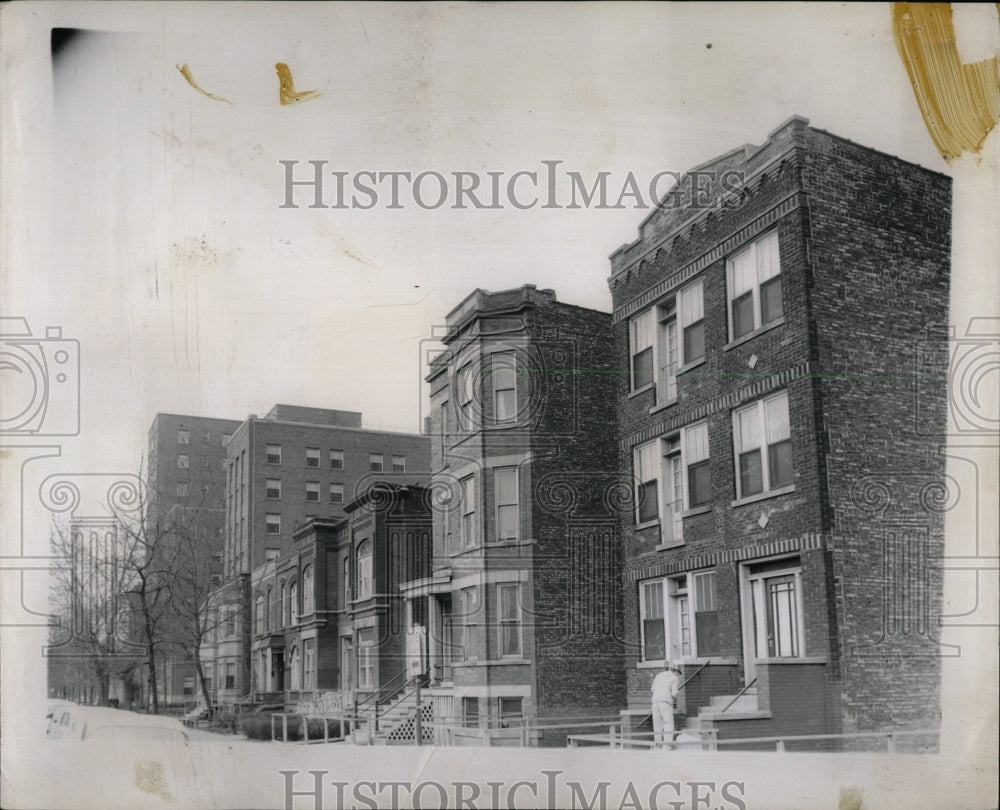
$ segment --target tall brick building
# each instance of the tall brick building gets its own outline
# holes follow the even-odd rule
[[[432,686],[427,690],[436,720],[456,723],[452,739],[459,743],[519,744],[524,721],[535,727],[555,718],[616,712],[624,699],[620,638],[618,537],[613,506],[620,493],[614,463],[614,388],[608,381],[613,368],[609,314],[557,302],[554,292],[527,286],[503,292],[474,291],[448,314],[444,352],[432,361],[429,376],[432,438],[433,568],[430,577],[402,584],[413,626],[426,629],[428,643],[426,667]],[[566,737],[543,731],[530,736],[540,744],[561,743]]]
[[[228,445],[225,487],[224,587],[217,597],[219,611],[231,611],[235,619],[221,624],[229,630],[217,638],[215,672],[235,671],[233,678],[217,678],[220,703],[248,694],[251,689],[251,574],[259,567],[291,552],[296,531],[313,519],[343,520],[347,517],[346,506],[378,479],[405,480],[407,476],[418,480],[430,470],[430,440],[417,434],[363,429],[361,413],[277,404],[262,418],[251,416],[236,428]]]
[[[947,368],[917,366],[921,348],[948,319],[951,191],[949,178],[811,127],[794,117],[758,146],[741,147],[693,170],[641,225],[638,240],[612,253],[613,324],[618,381],[619,465],[634,476],[634,508],[622,513],[625,634],[632,647],[627,662],[628,704],[635,718],[648,714],[650,680],[667,659],[683,664],[687,718],[723,738],[938,728],[940,655],[935,635],[942,599],[944,442]]]
[[[148,463],[147,480],[150,506],[158,512],[154,525],[163,527],[169,523],[181,526],[203,544],[210,557],[210,581],[201,584],[206,589],[222,582],[223,531],[225,522],[224,497],[227,443],[241,423],[236,420],[200,416],[157,413],[148,431]],[[195,700],[199,692],[193,662],[170,652],[167,657],[160,682],[164,704],[178,705]]]

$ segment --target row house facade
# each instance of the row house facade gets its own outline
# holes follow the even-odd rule
[[[431,518],[426,489],[417,478],[411,485],[379,480],[345,506],[347,519],[313,518],[297,531],[287,552],[255,569],[252,578],[252,683],[257,702],[299,706],[322,700],[325,711],[350,709],[378,694],[396,694],[407,682],[406,609],[400,589],[401,582],[424,577],[430,570]]]
[[[360,413],[277,404],[263,419],[252,415],[235,430],[228,446],[225,488],[224,579],[214,599],[220,616],[234,615],[234,624],[220,619],[219,626],[231,628],[234,635],[222,634],[212,656],[216,674],[235,669],[235,680],[218,677],[215,685],[220,704],[247,698],[255,688],[252,649],[254,641],[252,582],[262,576],[259,569],[273,570],[280,559],[287,559],[293,551],[300,528],[318,521],[345,521],[349,515],[347,508],[378,480],[400,483],[419,482],[429,469],[429,440],[421,435],[364,429]],[[299,670],[306,657],[304,648],[299,653]]]
[[[527,286],[502,292],[474,291],[448,314],[444,351],[432,361],[429,375],[432,443],[433,567],[429,577],[402,584],[411,623],[428,638],[425,669],[432,685],[426,692],[437,723],[455,726],[454,742],[500,745],[520,743],[522,722],[537,727],[550,720],[617,710],[625,696],[620,643],[618,539],[613,505],[620,489],[613,465],[614,401],[608,378],[613,372],[609,314],[559,303],[553,291]],[[549,732],[537,732],[532,741],[543,744],[565,741]]]
[[[618,465],[633,477],[633,508],[621,513],[628,706],[636,720],[648,714],[651,678],[669,661],[681,664],[684,674],[683,711],[722,738],[784,734],[828,734],[939,727],[940,646],[935,637],[942,595],[943,512],[929,493],[943,487],[947,363],[917,368],[920,349],[948,319],[950,179],[835,136],[793,117],[760,146],[744,146],[692,171],[640,226],[639,239],[612,254],[613,327],[617,368]]]

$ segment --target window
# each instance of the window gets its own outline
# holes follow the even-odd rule
[[[200,460],[200,466],[205,469],[209,468],[210,464],[210,459],[207,457],[202,457]]]
[[[346,607],[350,601],[351,596],[350,579],[350,561],[349,557],[345,555],[343,559],[343,572],[342,579],[343,585],[344,607]]]
[[[308,481],[305,486],[306,502],[319,502],[320,498],[320,483],[315,481]]]
[[[275,612],[272,606],[273,598],[273,592],[271,588],[268,588],[265,598],[263,607],[264,613],[264,627],[267,633],[274,630],[273,621],[275,617]]]
[[[698,654],[702,656],[718,656],[721,651],[719,640],[716,576],[716,571],[699,572],[693,575],[695,598],[695,611],[694,615],[696,632],[696,641]]]
[[[712,499],[707,422],[700,422],[686,427],[677,433],[638,446],[634,452],[634,471],[637,526],[660,520],[662,543],[681,543],[683,535],[682,518],[685,510],[710,503]]]
[[[185,676],[183,680],[183,696],[192,696],[195,692],[195,680],[194,676]]]
[[[293,581],[289,588],[289,613],[290,625],[294,625],[298,623],[299,618],[298,603],[298,587],[297,582]]]
[[[518,477],[518,470],[515,466],[507,468],[497,468],[494,473],[495,479],[496,517],[497,527],[496,534],[498,542],[510,542],[517,541],[519,532]]]
[[[632,363],[632,391],[638,391],[655,382],[655,401],[659,407],[677,400],[677,374],[680,368],[703,359],[705,350],[703,282],[699,280],[674,293],[631,321],[630,332]]]
[[[211,434],[208,430],[203,433],[203,442],[208,443],[210,442],[211,438]]]
[[[231,610],[227,610],[225,614],[225,623],[224,633],[226,637],[230,637],[236,634],[236,618],[235,611]]]
[[[659,515],[657,442],[653,441],[635,448],[634,455],[634,463],[636,523],[641,524],[656,520]]]
[[[188,483],[184,482],[176,484],[176,496],[179,498],[186,498],[188,495]]]
[[[314,587],[313,566],[309,564],[304,567],[302,575],[302,612],[305,616],[314,612]]]
[[[281,498],[281,479],[266,479],[265,492],[265,497],[268,499],[276,500]]]
[[[290,616],[288,600],[288,594],[285,582],[281,582],[279,590],[279,609],[280,613],[279,622],[279,627],[283,628],[288,626]]]
[[[461,480],[462,494],[461,511],[462,509],[461,536],[462,546],[466,548],[473,546],[476,542],[476,497],[475,476],[470,476]]]
[[[792,484],[793,475],[787,393],[783,392],[755,402],[734,412],[734,437],[737,468],[737,498],[743,498],[764,492],[768,492]]]
[[[189,431],[184,429],[178,429],[177,436],[178,444],[183,445],[188,445],[190,438]]]
[[[631,391],[637,391],[651,385],[653,381],[653,310],[647,310],[630,321],[631,384]]]
[[[370,471],[375,472],[383,472],[383,454],[370,454]]]
[[[344,502],[344,484],[334,483],[329,485],[329,495],[330,503],[341,504]]]
[[[279,535],[281,532],[281,515],[276,513],[267,513],[265,517],[265,526],[266,534],[271,535]]]
[[[300,663],[298,646],[293,643],[289,656],[290,686],[291,691],[300,689],[301,680],[300,677]]]
[[[729,340],[735,340],[781,318],[783,314],[778,237],[776,231],[772,231],[727,260],[727,282],[729,293]]]
[[[316,686],[316,643],[315,639],[307,639],[303,641],[303,688],[306,690],[314,690]]]
[[[264,623],[264,600],[262,596],[258,596],[255,601],[254,610],[254,626],[256,634],[263,634],[266,630]]]
[[[344,468],[344,454],[343,450],[339,450],[331,449],[329,452],[329,459],[330,469],[340,470]]]
[[[397,455],[392,455],[392,473],[404,473],[406,469],[406,461],[405,456]]]
[[[492,354],[493,410],[494,423],[501,424],[515,421],[517,413],[515,352],[500,352]]]
[[[652,661],[689,659],[698,656],[706,657],[719,655],[721,651],[719,637],[715,570],[640,582],[640,628],[643,660]],[[690,593],[694,589],[694,613],[692,616]]]
[[[320,452],[319,448],[306,448],[305,453],[305,459],[306,467],[317,468],[320,466]]]
[[[459,369],[457,377],[458,398],[461,417],[461,428],[468,431],[472,430],[474,425],[473,414],[473,404],[475,397],[475,380],[472,363],[468,363]]]
[[[227,662],[225,666],[225,689],[236,689],[236,664],[233,662]]]
[[[357,656],[358,668],[358,687],[362,689],[372,689],[374,685],[375,647],[375,628],[366,628],[358,631],[358,652]]]
[[[181,454],[177,456],[177,467],[180,469],[189,469],[189,456],[185,454]]]
[[[459,593],[460,617],[460,637],[461,650],[460,654],[466,661],[478,658],[479,641],[477,621],[476,621],[479,611],[478,591],[476,587],[463,588]]]
[[[501,656],[521,656],[521,627],[518,583],[502,583],[497,586],[498,590],[499,644]]]
[[[281,445],[273,444],[266,444],[266,462],[269,464],[281,465],[282,451]]]
[[[684,428],[683,432],[684,440],[683,454],[687,481],[687,508],[692,508],[712,502],[712,493],[709,460],[708,429],[707,421]]]
[[[374,587],[373,578],[373,545],[371,540],[366,539],[359,544],[357,552],[357,599],[371,598]]]
[[[479,697],[462,697],[462,722],[464,727],[475,728],[479,726]]]
[[[519,697],[499,697],[498,702],[499,726],[503,728],[517,727],[521,725],[523,718],[523,698]]]
[[[801,569],[797,560],[779,560],[748,566],[747,579],[749,585],[755,657],[760,658],[775,658],[798,657],[803,655],[802,603]]]

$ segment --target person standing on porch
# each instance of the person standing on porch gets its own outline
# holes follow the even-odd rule
[[[654,743],[658,747],[667,742],[672,742],[674,738],[674,712],[677,694],[681,686],[681,672],[677,664],[668,664],[664,670],[656,675],[652,684],[652,715],[654,734]]]

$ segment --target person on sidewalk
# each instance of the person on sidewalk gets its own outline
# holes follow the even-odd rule
[[[665,669],[656,675],[652,684],[652,715],[655,747],[660,747],[667,743],[672,743],[674,738],[674,712],[677,694],[681,686],[681,670],[676,664],[668,663]]]

